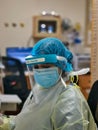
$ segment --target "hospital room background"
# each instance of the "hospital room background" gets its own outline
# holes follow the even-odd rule
[[[24,102],[30,90],[31,89],[27,71],[25,63],[25,56],[29,55],[30,52],[35,43],[40,39],[46,37],[55,37],[60,38],[67,47],[73,52],[74,56],[73,66],[75,71],[88,67],[89,69],[91,66],[91,11],[91,5],[90,0],[36,0],[4,0],[0,0],[0,65],[3,60],[6,60],[6,57],[15,58],[19,60],[22,64],[24,73],[24,77],[22,77],[26,82],[27,86],[25,87],[26,89],[27,95],[25,93],[25,97],[21,97],[21,94],[17,93],[18,95],[22,100]],[[85,75],[83,75],[79,76],[78,83],[85,98],[88,99],[89,93],[92,87],[91,78],[92,72],[91,74],[91,71]],[[11,90],[7,90],[6,86],[6,92],[1,88],[7,85],[4,82],[8,79],[2,80],[3,76],[4,78],[5,73],[4,69],[1,64],[0,71],[1,94],[2,93],[6,94],[9,92],[9,94]],[[18,78],[16,80],[15,77],[11,84],[14,88],[15,84],[16,86],[17,87],[16,82],[20,82]],[[9,63],[10,65],[14,65],[14,63],[10,61]],[[13,72],[14,74],[15,72],[15,68],[11,68]],[[15,89],[14,89],[12,94],[15,94]],[[9,109],[5,111],[10,111],[10,107],[8,105]],[[2,108],[3,110],[8,109],[6,108]],[[4,61],[4,67],[6,66]],[[7,67],[6,70],[8,69]]]

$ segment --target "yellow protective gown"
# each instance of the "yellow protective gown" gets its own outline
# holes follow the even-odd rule
[[[24,105],[23,109],[22,110],[12,121],[15,125],[13,128],[14,128],[14,130],[96,130],[96,126],[90,110],[87,103],[85,99],[80,91],[81,90],[73,85],[70,85],[66,86],[60,81],[53,87],[49,89],[44,89],[36,85],[33,89]],[[13,129],[4,129],[3,125],[2,128],[2,129],[0,127],[0,130],[12,130]],[[33,98],[32,96],[33,93]]]

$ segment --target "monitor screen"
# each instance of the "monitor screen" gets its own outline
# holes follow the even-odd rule
[[[20,60],[22,64],[25,64],[25,57],[29,55],[30,55],[31,51],[32,51],[32,47],[9,47],[7,48],[6,49],[6,56],[18,59]]]

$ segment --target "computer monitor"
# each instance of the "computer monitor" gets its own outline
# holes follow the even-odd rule
[[[19,59],[23,65],[24,69],[26,69],[25,57],[29,55],[30,55],[31,51],[32,51],[32,47],[7,47],[6,50],[6,56],[14,58]],[[14,63],[8,63],[12,65]]]

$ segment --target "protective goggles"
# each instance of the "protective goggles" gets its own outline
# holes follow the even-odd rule
[[[25,58],[26,62],[26,63],[28,66],[38,64],[45,64],[50,63],[55,64],[59,61],[63,61],[67,62],[67,59],[65,57],[54,55],[56,54],[46,54],[48,55],[44,55],[34,56],[30,55]]]

